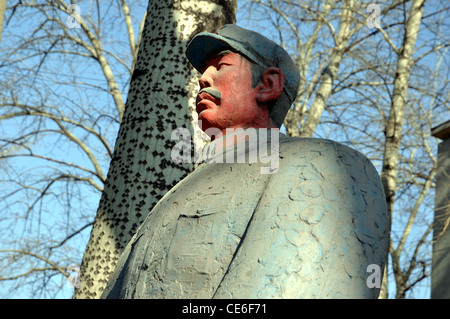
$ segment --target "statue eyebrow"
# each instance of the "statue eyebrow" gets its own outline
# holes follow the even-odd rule
[[[236,53],[228,49],[226,50],[220,51],[220,52],[214,55],[213,55],[211,59],[215,59],[221,57],[230,53]]]
[[[226,55],[230,53],[237,53],[231,50],[227,49],[225,50],[219,51],[218,53],[211,55],[211,57],[207,59],[207,60],[202,66],[201,68],[202,72],[203,73],[208,61],[212,61],[213,60],[221,57]]]

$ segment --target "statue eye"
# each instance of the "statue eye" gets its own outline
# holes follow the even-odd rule
[[[223,62],[219,63],[217,66],[217,70],[219,70],[226,66],[227,66],[230,64]]]

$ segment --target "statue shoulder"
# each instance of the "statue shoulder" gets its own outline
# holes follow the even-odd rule
[[[329,139],[313,138],[288,137],[284,135],[280,134],[280,149],[281,155],[299,155],[301,159],[310,151],[312,156],[316,154],[325,154],[330,155],[334,154],[337,156],[345,156],[358,157],[364,160],[368,160],[366,156],[360,152],[350,147],[338,142]]]
[[[331,183],[337,187],[341,186],[346,187],[352,184],[365,185],[365,189],[371,189],[382,200],[384,193],[380,177],[374,165],[365,155],[358,151],[341,143],[326,139],[310,138],[300,138],[280,136],[280,145],[279,149],[280,165],[280,173],[283,175],[294,176],[298,176],[301,180]]]
[[[382,184],[378,173],[372,162],[363,154],[357,150],[338,142],[327,139],[313,138],[308,138],[288,137],[280,135],[279,157],[281,161],[285,163],[286,168],[292,167],[298,165],[303,166],[309,163],[319,171],[325,173],[338,169],[346,171],[352,175],[356,174],[359,179],[369,179],[380,185]],[[333,175],[338,174],[335,171]]]
[[[279,170],[270,176],[270,180],[247,229],[245,237],[216,294],[215,298],[255,298],[377,298],[380,289],[371,289],[367,283],[367,267],[375,265],[382,271],[387,255],[389,225],[383,189],[377,172],[369,159],[358,151],[337,142],[321,139],[280,137],[279,150]],[[238,283],[246,282],[237,289]]]

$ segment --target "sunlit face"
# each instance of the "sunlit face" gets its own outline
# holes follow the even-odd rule
[[[259,107],[256,101],[258,89],[252,87],[250,62],[239,54],[228,51],[223,54],[219,54],[210,58],[207,62],[202,75],[199,81],[200,87],[200,91],[196,101],[196,109],[199,115],[198,118],[201,123],[203,132],[210,128],[217,128],[224,136],[227,128],[247,128],[252,127],[256,128],[267,127],[268,113],[266,108]]]

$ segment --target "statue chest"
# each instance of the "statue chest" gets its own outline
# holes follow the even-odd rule
[[[180,183],[162,199],[147,218],[134,239],[128,265],[126,282],[133,288],[129,292],[133,298],[211,298],[222,280],[244,235],[249,222],[263,193],[268,176],[255,173],[260,169],[258,165],[240,164],[204,164]]]

